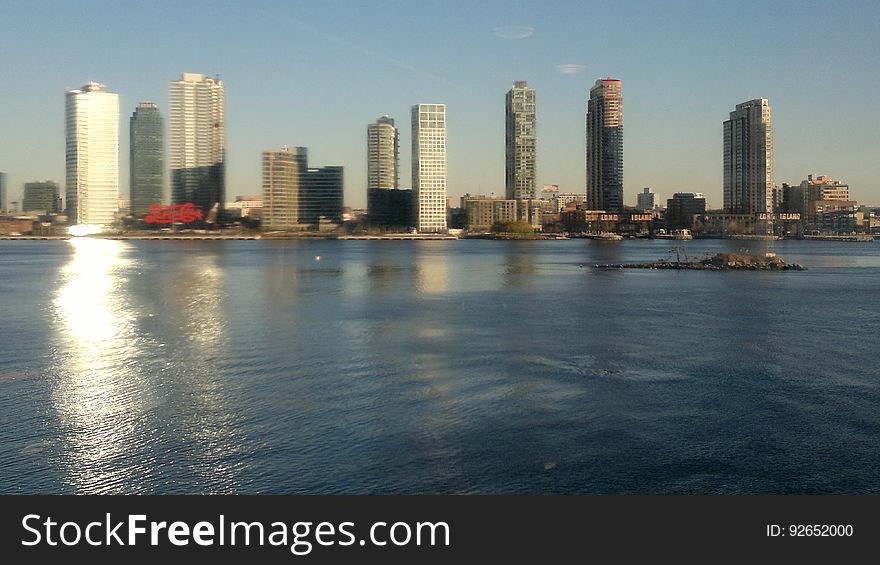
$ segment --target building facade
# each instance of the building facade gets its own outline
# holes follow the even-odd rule
[[[367,189],[399,189],[399,133],[392,118],[386,115],[377,119],[374,123],[368,125],[367,132],[368,158]]]
[[[413,224],[413,203],[411,190],[399,191],[399,132],[393,119],[386,115],[379,118],[367,127],[367,157],[368,161],[367,198],[368,218],[371,225],[380,228],[405,228]]]
[[[171,198],[173,204],[192,203],[202,210],[204,217],[208,217],[208,213],[216,204],[221,210],[225,201],[225,90],[221,80],[194,73],[183,73],[180,80],[169,82],[169,166],[171,170]]]
[[[527,81],[517,81],[506,95],[505,116],[505,182],[507,199],[522,200],[536,198],[536,91],[527,86]]]
[[[411,118],[412,130],[412,186],[416,203],[416,228],[422,232],[444,232],[447,228],[446,201],[447,176],[446,139],[446,104],[419,104],[413,106]]]
[[[621,211],[623,207],[623,176],[624,170],[622,81],[615,79],[599,79],[591,89],[587,106],[586,121],[586,188],[587,204],[589,208],[614,213]]]
[[[680,229],[692,229],[694,226],[694,216],[703,216],[706,212],[706,201],[703,193],[675,193],[672,198],[667,200],[666,220],[667,228],[671,230]]]
[[[299,198],[299,207],[300,223],[307,224],[318,228],[322,221],[339,224],[342,220],[344,182],[343,181],[343,166],[326,166],[318,168],[310,168],[306,170]]]
[[[66,201],[69,223],[74,225],[111,226],[115,221],[118,213],[119,187],[118,151],[119,139],[119,102],[117,94],[108,92],[104,84],[90,82],[78,90],[71,90],[66,93]]]
[[[757,214],[774,212],[773,195],[772,122],[771,109],[767,99],[755,99],[738,105],[723,124],[723,211],[729,214]]]
[[[307,150],[304,146],[291,148],[285,146],[279,151],[263,151],[263,173],[262,177],[263,193],[262,227],[267,230],[288,230],[297,229],[300,224],[300,192],[307,166]]]
[[[132,216],[139,217],[148,213],[151,205],[162,203],[164,183],[164,152],[163,119],[156,104],[149,102],[140,102],[130,118],[130,212]]]
[[[645,187],[642,193],[637,194],[637,209],[641,211],[652,211],[655,207],[655,194],[651,188]]]
[[[59,213],[61,210],[61,200],[59,186],[55,181],[37,181],[25,183],[22,204],[22,212]]]

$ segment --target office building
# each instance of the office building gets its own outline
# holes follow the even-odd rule
[[[110,227],[117,219],[119,195],[118,145],[119,137],[119,103],[117,94],[108,92],[104,84],[90,82],[78,90],[71,90],[66,93],[66,201],[69,224]]]
[[[163,121],[157,105],[150,102],[140,102],[130,118],[130,212],[132,216],[139,217],[148,213],[151,205],[162,203],[164,182],[164,154]]]
[[[645,187],[642,193],[637,194],[637,209],[641,211],[652,211],[655,207],[655,194],[651,188]]]
[[[771,107],[766,99],[755,99],[738,105],[723,124],[723,211],[728,214],[756,214],[773,212],[773,178]]]
[[[536,92],[527,86],[527,81],[517,81],[506,95],[505,118],[505,182],[507,199],[522,200],[536,198]]]
[[[342,222],[343,196],[343,166],[327,166],[318,168],[308,168],[305,173],[305,183],[301,185],[299,200],[299,207],[300,223],[307,224],[318,228],[322,222],[333,223],[338,223]]]
[[[446,156],[446,104],[419,104],[412,107],[412,182],[416,204],[416,225],[420,232],[443,232],[447,230],[446,199],[447,167]]]
[[[304,147],[290,148],[285,146],[279,151],[263,151],[263,181],[262,224],[265,230],[302,230],[317,227],[322,223],[338,223],[342,221],[343,196],[343,166],[334,166],[315,168],[308,168],[308,150]]]
[[[169,82],[169,166],[171,170],[171,198],[173,204],[192,203],[203,212],[205,218],[215,205],[221,210],[225,201],[225,90],[221,80],[194,73],[183,73],[181,79]]]
[[[300,222],[300,189],[307,166],[307,147],[298,147],[290,148],[285,146],[279,151],[263,151],[263,200],[262,223],[264,230],[285,230],[298,229]]]
[[[621,211],[623,206],[623,116],[622,83],[619,79],[598,79],[590,91],[586,117],[586,188],[587,206],[593,210],[603,210],[613,213]]]
[[[25,183],[22,204],[22,212],[57,213],[61,212],[61,200],[59,186],[55,181],[37,181]]]
[[[694,216],[701,216],[706,213],[706,201],[703,193],[675,193],[672,198],[667,200],[666,221],[668,229],[672,230],[679,229],[692,229],[694,225]]]

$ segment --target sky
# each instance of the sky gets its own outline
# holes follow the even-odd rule
[[[652,187],[662,200],[677,192],[704,192],[710,207],[721,207],[722,123],[738,102],[767,97],[773,109],[775,183],[798,183],[812,173],[848,182],[853,199],[880,206],[880,25],[880,1],[750,1],[478,1],[474,0],[358,1],[80,1],[0,0],[0,171],[7,172],[11,201],[19,199],[22,183],[43,178],[64,182],[64,92],[96,80],[120,95],[120,193],[128,192],[128,119],[139,101],[154,101],[167,112],[169,82],[185,71],[221,76],[226,90],[227,197],[261,193],[261,151],[287,145],[308,147],[310,166],[344,165],[346,206],[366,206],[366,126],[385,113],[396,119],[401,135],[401,187],[410,187],[410,107],[418,102],[447,104],[448,194],[504,194],[504,98],[514,81],[525,80],[537,91],[537,185],[558,184],[563,192],[584,192],[584,118],[589,89],[599,77],[615,77],[624,82],[624,198],[631,205],[643,187]]]

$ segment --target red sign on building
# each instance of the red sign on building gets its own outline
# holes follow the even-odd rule
[[[192,222],[203,217],[200,209],[194,207],[193,203],[185,203],[183,204],[167,206],[158,204],[151,205],[149,213],[144,218],[147,223],[166,224],[170,224],[175,222],[188,223]]]

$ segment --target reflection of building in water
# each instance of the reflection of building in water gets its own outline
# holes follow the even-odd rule
[[[137,370],[130,361],[138,354],[136,337],[131,326],[132,313],[125,300],[124,277],[123,271],[128,262],[123,255],[126,244],[117,241],[81,238],[70,240],[74,255],[62,273],[62,284],[54,301],[54,310],[62,323],[58,326],[58,356],[56,364],[61,375],[55,384],[52,400],[61,427],[65,429],[62,465],[67,469],[67,483],[84,492],[94,492],[133,482],[126,465],[120,465],[119,460],[126,458],[130,447],[142,439],[133,437],[143,396],[130,393],[133,385],[138,379]]]
[[[418,269],[417,286],[417,291],[421,293],[431,294],[436,293],[443,293],[449,291],[449,275],[448,258],[445,253],[447,249],[437,249],[433,254],[431,249],[420,249],[416,264]]]

